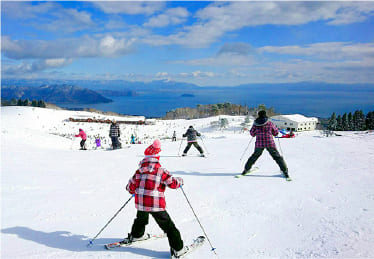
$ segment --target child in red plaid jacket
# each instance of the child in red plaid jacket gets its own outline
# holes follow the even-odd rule
[[[135,194],[135,205],[138,211],[129,236],[130,241],[142,240],[145,234],[145,228],[148,223],[149,218],[149,214],[151,214],[159,226],[167,235],[172,254],[182,254],[186,248],[183,246],[183,242],[179,231],[174,224],[166,210],[166,205],[164,193],[166,187],[176,189],[183,185],[183,180],[179,177],[174,178],[169,172],[161,167],[158,154],[161,150],[161,144],[159,140],[156,140],[144,151],[145,157],[140,163],[139,169],[138,169],[130,180],[126,188],[131,194]]]
[[[279,132],[275,125],[269,121],[266,115],[266,111],[262,110],[258,114],[258,118],[254,122],[254,124],[251,129],[250,133],[252,137],[256,137],[255,150],[253,154],[249,158],[242,173],[243,175],[249,172],[253,165],[261,155],[266,148],[272,157],[277,163],[286,178],[289,178],[287,166],[283,158],[279,153],[276,148],[275,142],[274,141],[273,136],[277,136]]]

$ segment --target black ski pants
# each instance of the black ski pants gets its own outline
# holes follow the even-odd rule
[[[283,158],[279,153],[276,148],[272,147],[266,147],[267,150],[279,166],[282,172],[284,173],[288,173],[287,165],[286,164]],[[255,148],[255,149],[254,153],[250,156],[245,165],[245,171],[249,171],[253,165],[262,154],[265,148],[264,147],[262,148]]]
[[[83,140],[83,138],[80,142],[80,143],[81,148],[85,148],[84,147],[86,140]]]
[[[154,212],[147,212],[138,210],[136,217],[132,226],[131,235],[136,238],[143,236],[145,232],[145,228],[149,221],[149,214],[151,214],[160,228],[166,233],[169,243],[170,247],[177,251],[181,250],[183,247],[183,242],[179,231],[171,219],[169,215],[166,211]]]
[[[188,143],[185,149],[184,150],[185,155],[187,152],[188,152],[192,145],[194,145],[194,147],[201,153],[199,154],[203,154],[203,151],[199,144],[196,142],[188,142]]]
[[[120,147],[119,137],[117,136],[113,136],[111,137],[113,149],[121,148]]]

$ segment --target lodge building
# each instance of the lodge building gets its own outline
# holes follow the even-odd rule
[[[291,115],[280,115],[274,116],[268,119],[279,129],[283,129],[295,131],[304,131],[315,130],[317,126],[318,122],[318,118],[314,117],[306,117],[302,115],[298,114],[295,114]]]

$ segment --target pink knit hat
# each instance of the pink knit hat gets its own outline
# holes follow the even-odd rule
[[[161,144],[160,139],[159,141],[158,139],[154,141],[152,145],[154,148],[159,149],[161,148]]]
[[[160,152],[161,152],[161,144],[159,140],[155,140],[152,145],[151,145],[148,147],[147,148],[144,152],[144,153],[146,156],[155,157],[158,159],[159,159],[159,156],[156,155]]]

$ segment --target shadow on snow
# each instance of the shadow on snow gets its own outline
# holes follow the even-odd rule
[[[75,235],[70,232],[66,231],[44,232],[31,229],[27,227],[22,227],[19,226],[3,229],[2,228],[2,233],[9,234],[15,234],[20,238],[44,245],[52,248],[61,249],[74,252],[104,251],[107,251],[103,245],[106,244],[118,241],[120,239],[110,238],[99,238],[93,241],[93,246],[87,247],[88,242],[89,244],[89,238],[83,235]],[[120,247],[107,252],[127,252],[157,258],[166,258],[170,256],[170,252],[155,251],[153,250],[135,247]]]
[[[183,175],[202,176],[231,176],[233,177],[239,174],[240,173],[210,173],[192,172],[179,171],[175,171],[170,173],[173,175]],[[273,177],[280,178],[284,177],[280,174],[272,175],[253,174],[252,174],[250,174],[243,177],[262,177],[266,178]]]

